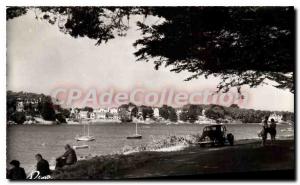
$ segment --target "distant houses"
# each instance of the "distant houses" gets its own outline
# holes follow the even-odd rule
[[[159,118],[160,116],[159,112],[159,108],[155,107],[154,109],[153,107],[153,117],[155,118]]]
[[[270,123],[271,119],[274,119],[275,122],[281,122],[282,121],[283,115],[275,114],[277,113],[273,113],[269,116],[268,120]]]
[[[23,101],[19,98],[18,97],[16,104],[16,111],[19,112],[23,112],[24,110],[24,105]]]
[[[99,109],[95,109],[93,112],[94,116],[94,119],[106,119],[106,115],[108,111],[109,113],[109,110],[108,109],[100,108]]]
[[[132,104],[123,104],[125,105],[121,105],[118,109],[118,118],[123,122],[128,122],[132,121],[133,117],[136,117],[138,113],[138,110],[136,106]]]
[[[92,108],[90,107],[66,109],[52,103],[51,97],[32,93],[16,93],[8,91],[7,94],[7,122],[22,124],[25,124],[33,122],[43,122],[43,119],[49,121],[60,123],[64,123],[67,121],[68,123],[77,122],[81,119],[87,119],[96,121],[101,120],[106,121],[111,120],[112,122],[117,121],[127,122],[134,121],[142,122],[146,123],[151,122],[159,123],[170,122],[208,124],[210,124],[220,120],[222,123],[238,121],[242,123],[259,123],[263,119],[268,116],[268,122],[272,119],[279,123],[287,123],[294,122],[294,113],[285,111],[267,111],[248,109],[243,109],[236,106],[227,107],[216,105],[186,105],[182,107],[178,107],[174,108],[165,104],[161,107],[154,107],[143,105],[138,106],[131,103],[125,104],[118,107],[109,107]]]
[[[116,108],[102,108],[94,109],[91,111],[83,110],[76,108],[72,108],[71,111],[71,118],[76,119],[84,119],[99,120],[103,120],[108,119],[113,120],[117,120],[119,119],[118,114],[118,109]]]
[[[126,104],[117,108],[114,107],[110,108],[98,108],[94,109],[76,108],[72,108],[69,110],[70,112],[69,120],[78,121],[81,119],[100,120],[106,121],[111,120],[126,122],[134,121],[134,120],[143,122],[150,120],[159,122],[169,120],[169,118],[165,118],[163,114],[162,107],[137,106],[132,104]],[[206,107],[201,110],[201,112],[192,113],[191,115],[187,114],[191,107],[189,106],[174,108],[174,116],[178,118],[175,120],[181,122],[179,123],[191,122],[191,119],[185,115],[189,116],[194,115],[194,123],[205,124],[211,124],[216,122],[216,120],[212,118],[207,114],[209,107]],[[15,110],[16,112],[23,113],[27,111],[28,107],[35,111],[38,111],[38,106],[42,99],[32,99],[16,98]],[[283,122],[284,118],[284,113],[282,114],[275,112],[270,112],[268,120],[274,119],[277,123]],[[235,119],[228,116],[222,119],[224,120],[226,119],[231,122]],[[61,114],[60,110],[55,110],[55,114],[57,115]],[[168,110],[168,114],[170,117],[170,113]],[[265,116],[257,116],[262,118]],[[245,114],[246,116],[249,114]],[[239,109],[236,110],[239,111]]]
[[[88,115],[90,115],[88,111],[84,111],[83,110],[79,111],[79,114],[80,118],[85,119],[87,119],[91,117]]]
[[[27,98],[25,99],[21,98],[17,98],[16,103],[16,111],[19,112],[24,112],[27,107],[30,107],[34,109],[34,111],[38,111],[38,105],[41,101],[41,98],[31,98],[33,99]]]

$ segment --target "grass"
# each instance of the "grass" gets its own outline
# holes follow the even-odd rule
[[[137,153],[127,155],[122,155],[114,154],[116,155],[99,156],[86,160],[78,161],[75,165],[64,167],[63,169],[55,170],[53,173],[52,177],[55,179],[81,180],[94,179],[121,179],[123,172],[134,169],[140,167],[152,159],[152,154],[145,152]]]

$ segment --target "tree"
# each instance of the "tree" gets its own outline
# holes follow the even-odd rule
[[[105,116],[107,118],[113,118],[114,115],[110,112],[107,112]]]
[[[44,119],[50,121],[55,121],[56,117],[55,112],[53,106],[54,106],[50,97],[47,97],[43,99],[41,105],[41,115],[43,118]]]
[[[129,104],[124,104],[118,107],[118,114],[122,122],[131,122],[133,117],[136,117],[137,115],[138,110],[136,105],[130,102]]]
[[[167,120],[169,118],[169,114],[168,107],[167,105],[163,105],[163,106],[159,108],[159,113],[160,117],[161,117]]]
[[[62,109],[61,111],[62,115],[66,118],[69,118],[71,113],[69,109]]]
[[[12,116],[12,120],[18,124],[22,124],[26,121],[26,117],[24,113],[25,112],[15,112]]]
[[[163,106],[159,108],[159,115],[166,120],[169,120],[173,122],[176,122],[178,119],[176,112],[176,110],[172,107],[167,105],[163,105]]]
[[[147,106],[143,105],[139,107],[142,109],[142,116],[145,121],[146,118],[150,118],[154,116],[153,115],[154,111],[153,111],[152,107]]]
[[[7,108],[6,107],[7,111],[7,120],[11,120],[13,116],[13,114],[16,110],[16,106],[17,98],[15,96],[11,95],[13,93],[10,91],[8,91],[7,94],[6,102]]]
[[[27,9],[29,8],[23,7],[8,7],[7,10],[6,20],[12,19],[16,17],[18,17],[27,13]]]
[[[185,111],[184,111],[179,114],[179,118],[180,120],[185,122],[188,121],[189,117],[188,118],[188,113]]]
[[[236,104],[231,104],[230,107],[233,108],[237,108],[238,110],[239,106]]]
[[[188,121],[192,123],[194,123],[197,119],[198,121],[198,115],[199,117],[202,113],[203,107],[202,109],[201,105],[195,105],[189,104],[184,106],[180,115],[180,120],[184,121]]]
[[[59,121],[59,123],[67,123],[67,122],[64,115],[61,113],[59,113],[55,115],[55,119]]]
[[[207,117],[215,120],[222,119],[225,117],[225,112],[224,107],[217,105],[210,105],[210,106],[207,110],[206,108],[205,114]]]
[[[91,107],[85,106],[87,107],[85,107],[81,110],[86,111],[90,113],[93,112],[93,108]]]
[[[131,15],[141,15],[145,17],[151,15],[159,19],[153,23],[136,22],[142,33],[142,37],[133,44],[139,49],[134,53],[139,61],[153,61],[157,70],[161,65],[172,67],[171,71],[179,73],[185,70],[193,74],[185,80],[191,80],[204,75],[206,78],[210,76],[217,76],[222,79],[217,89],[227,92],[231,87],[235,87],[240,91],[241,86],[246,85],[253,87],[263,84],[268,80],[277,82],[273,86],[282,89],[288,89],[294,94],[294,68],[295,12],[293,7],[38,7],[33,9],[37,11],[36,18],[45,20],[52,24],[56,23],[61,31],[75,37],[86,37],[96,40],[96,45],[106,42],[118,36],[125,36],[129,26],[125,20],[129,20]],[[7,12],[7,20],[26,14],[30,7],[24,8],[8,7]]]
[[[183,71],[187,71],[194,74],[185,80],[190,80],[203,75],[207,77],[212,75],[221,77],[222,81],[218,86],[219,90],[226,92],[232,87],[238,87],[239,93],[241,85],[248,85],[251,87],[255,87],[266,82],[266,79],[278,82],[274,86],[278,88],[286,88],[294,92],[293,74],[294,68],[294,11],[293,7],[179,7],[167,8],[160,7],[151,9],[153,15],[165,18],[164,22],[160,24],[147,25],[138,21],[138,25],[143,33],[143,38],[136,41],[134,45],[139,48],[135,54],[139,60],[147,61],[153,58],[157,70],[161,65],[174,67],[171,71],[178,73]]]
[[[171,107],[169,107],[169,120],[172,122],[177,122],[178,120],[178,119],[175,109]]]

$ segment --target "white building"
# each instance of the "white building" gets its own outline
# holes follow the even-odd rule
[[[97,108],[99,109],[94,109],[93,113],[95,114],[95,118],[98,119],[106,119],[106,115],[109,111],[109,109],[107,108]]]
[[[179,118],[179,117],[182,112],[182,110],[181,109],[177,109],[176,112],[177,117]]]
[[[16,105],[16,111],[19,112],[23,112],[24,110],[24,106],[23,101],[18,101]]]
[[[113,114],[118,114],[118,109],[116,108],[110,108],[109,112]]]
[[[279,115],[275,113],[274,113],[270,115],[268,120],[270,123],[271,119],[274,119],[275,122],[281,122],[282,120],[282,115]]]
[[[70,113],[73,114],[78,114],[79,112],[77,108],[71,108]]]
[[[99,119],[106,119],[106,113],[104,112],[97,112],[96,114],[96,118]]]
[[[85,119],[89,118],[89,112],[87,111],[82,111],[82,109],[79,113],[80,118]]]
[[[157,108],[153,108],[153,115],[155,118],[159,118],[160,114],[159,116],[159,108],[155,107]]]
[[[116,108],[110,108],[110,112],[112,115],[112,119],[116,119],[115,120],[119,119],[118,114],[118,109]]]
[[[92,119],[96,119],[96,113],[95,112],[91,112],[90,115],[91,120]]]

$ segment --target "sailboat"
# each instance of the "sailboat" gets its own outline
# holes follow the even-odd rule
[[[90,136],[89,133],[89,124],[87,124],[87,129],[88,131],[86,136],[85,133],[85,124],[83,124],[83,135],[81,136],[77,136],[76,135],[75,140],[80,141],[91,141],[95,140],[95,137],[94,136]]]
[[[138,134],[137,131],[137,122],[135,123],[136,125],[136,130],[135,128],[136,132],[134,135],[128,136],[127,135],[127,139],[142,139],[142,135]]]

